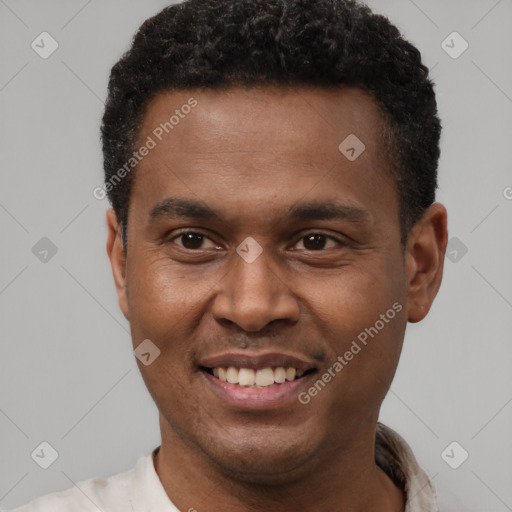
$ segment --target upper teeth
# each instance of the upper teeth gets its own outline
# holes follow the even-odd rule
[[[302,376],[304,372],[291,367],[287,368],[281,367],[277,367],[274,369],[269,367],[257,370],[246,368],[238,368],[231,366],[226,368],[222,367],[217,367],[213,369],[214,376],[225,382],[236,384],[243,386],[252,386],[265,387],[273,385],[275,383],[280,384],[286,381],[291,381]]]

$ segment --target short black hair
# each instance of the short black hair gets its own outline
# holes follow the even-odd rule
[[[125,253],[130,195],[134,177],[133,172],[123,173],[123,179],[115,181],[116,174],[132,158],[145,109],[155,94],[168,90],[207,89],[260,85],[336,87],[355,86],[370,94],[378,105],[386,126],[383,136],[397,186],[402,240],[404,245],[410,229],[435,199],[441,128],[433,85],[418,49],[404,39],[397,28],[384,16],[373,13],[369,7],[356,0],[186,0],[181,3],[169,6],[143,23],[134,37],[131,47],[112,68],[101,130],[103,150],[106,191],[122,228]]]

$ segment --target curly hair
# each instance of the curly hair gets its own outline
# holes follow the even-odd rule
[[[397,186],[402,240],[403,245],[412,226],[435,200],[441,128],[433,85],[417,48],[403,38],[397,28],[384,16],[373,13],[369,7],[356,0],[186,0],[181,3],[169,6],[143,23],[134,37],[131,47],[112,68],[108,88],[108,95],[101,128],[106,184],[132,156],[145,109],[152,98],[159,92],[167,90],[207,89],[262,85],[335,87],[354,86],[370,94],[379,108],[386,127],[383,138]],[[126,236],[130,196],[135,173],[128,173],[121,182],[105,189],[123,230],[124,251],[127,249]]]

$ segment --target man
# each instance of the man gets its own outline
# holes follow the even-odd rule
[[[125,474],[82,482],[76,487],[35,500],[19,512],[52,511],[290,511],[412,512],[437,510],[433,487],[402,437],[378,422],[379,410],[397,368],[407,323],[421,321],[427,314],[441,283],[447,238],[447,213],[435,200],[440,129],[433,87],[419,53],[387,19],[350,0],[190,0],[167,8],[143,24],[128,51],[112,69],[102,131],[105,168],[105,189],[114,208],[107,211],[108,251],[121,310],[128,319],[140,370],[160,413],[161,445]]]

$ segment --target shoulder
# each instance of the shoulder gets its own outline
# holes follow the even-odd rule
[[[409,445],[396,431],[378,422],[376,441],[376,464],[383,469],[399,488],[404,490],[406,498],[406,512],[422,511],[427,512],[437,512],[436,490],[432,482],[426,473],[419,465]]]
[[[70,488],[41,496],[33,500],[29,503],[9,512],[70,512],[96,512],[100,510],[131,510],[130,503],[130,489],[135,482],[137,477],[147,464],[148,457],[140,457],[136,466],[128,471],[103,478],[99,477],[81,481]]]

